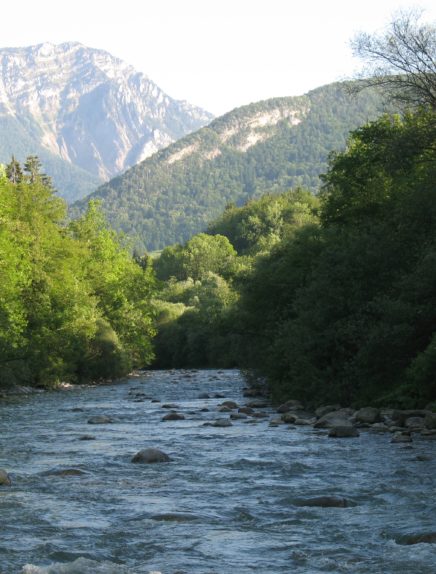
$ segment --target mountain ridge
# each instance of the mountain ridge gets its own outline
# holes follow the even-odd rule
[[[92,185],[110,178],[179,138],[209,122],[214,117],[207,112],[182,100],[174,100],[145,75],[105,50],[90,48],[78,42],[66,42],[58,45],[47,42],[28,47],[12,47],[0,49],[0,128],[7,124],[18,132],[24,131],[29,141],[24,144],[28,154],[39,153],[45,164],[52,163],[55,157],[88,174]],[[0,145],[0,159],[6,162],[12,153],[21,155],[9,146]],[[51,172],[50,166],[46,165],[46,171]]]
[[[102,208],[112,226],[132,237],[140,249],[159,249],[171,243],[186,241],[192,235],[206,229],[209,222],[221,213],[228,202],[240,205],[267,192],[281,192],[292,187],[304,187],[316,192],[320,183],[319,175],[327,169],[329,153],[344,149],[350,131],[381,114],[382,96],[373,89],[352,97],[348,92],[349,83],[342,82],[323,86],[302,96],[274,98],[236,108],[158,152],[100,187],[90,198],[102,200]],[[85,207],[85,201],[72,207],[72,214],[79,214]]]

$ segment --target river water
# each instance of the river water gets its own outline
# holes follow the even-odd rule
[[[0,404],[0,467],[11,473],[12,487],[0,487],[0,574],[140,574],[156,571],[166,574],[330,573],[377,574],[434,574],[436,570],[436,549],[434,544],[401,545],[403,535],[436,531],[436,440],[415,438],[411,445],[391,444],[389,435],[363,432],[355,439],[329,439],[324,431],[306,427],[268,426],[274,410],[266,408],[269,418],[235,420],[232,427],[216,428],[202,424],[228,415],[216,411],[223,398],[199,398],[200,393],[220,394],[241,404],[247,401],[242,396],[243,380],[237,371],[164,371],[147,373],[114,385],[78,388],[17,398]],[[346,508],[300,507],[300,499],[332,494],[352,500],[352,505]],[[166,452],[173,460],[160,464],[132,464],[131,458],[139,449],[153,446]],[[186,420],[162,422],[165,403],[175,403]],[[87,421],[91,416],[106,415],[114,419],[112,424],[90,425]],[[74,473],[61,474],[64,469],[74,469]],[[83,440],[83,435],[92,435],[93,440]]]

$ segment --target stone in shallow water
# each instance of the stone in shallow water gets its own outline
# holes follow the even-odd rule
[[[436,544],[436,532],[428,532],[426,533],[422,533],[408,534],[401,536],[396,539],[397,544],[406,545],[412,545],[424,543]]]
[[[4,469],[0,469],[0,486],[11,486],[11,480],[8,474]]]
[[[110,417],[103,415],[98,415],[96,416],[90,417],[88,420],[88,424],[108,424],[113,423],[113,421]]]
[[[184,420],[185,418],[186,417],[182,414],[176,413],[177,412],[172,412],[170,413],[169,413],[162,418],[162,421],[166,422],[167,421],[173,421]]]
[[[155,463],[169,462],[171,460],[169,456],[161,450],[154,448],[147,448],[140,451],[132,458],[131,462],[136,463],[150,464]]]
[[[305,499],[301,499],[296,502],[297,506],[319,507],[328,508],[345,508],[351,506],[355,506],[353,502],[345,498],[333,496],[321,496],[317,497]]]
[[[402,432],[397,432],[399,433],[395,433],[390,442],[393,443],[408,443],[412,442],[412,438],[409,434]]]
[[[55,469],[51,470],[44,474],[48,475],[64,477],[75,476],[81,476],[87,474],[86,472],[79,469],[73,468],[69,468],[65,469]]]
[[[359,433],[356,428],[348,426],[337,426],[330,429],[328,436],[332,438],[347,438],[358,437]]]
[[[220,407],[225,407],[231,410],[237,409],[238,408],[238,404],[235,401],[227,400],[222,403],[221,403]]]
[[[229,427],[233,425],[229,419],[218,419],[212,422],[207,422],[202,425],[205,426],[209,426],[219,428]]]

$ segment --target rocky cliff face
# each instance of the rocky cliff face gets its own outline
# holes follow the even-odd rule
[[[66,43],[59,45],[45,44],[23,48],[6,48],[0,50],[0,119],[15,120],[35,144],[35,150],[39,145],[48,152],[102,180],[107,179],[151,155],[157,150],[208,123],[213,118],[210,114],[185,102],[172,99],[147,77],[105,51],[88,48],[78,43]],[[17,151],[11,148],[9,154]]]

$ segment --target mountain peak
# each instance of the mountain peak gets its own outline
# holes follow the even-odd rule
[[[204,110],[170,97],[145,75],[105,50],[90,48],[78,42],[71,41],[58,44],[46,42],[32,46],[0,49],[0,122],[17,122],[16,133],[24,130],[35,143],[26,153],[36,153],[40,148],[102,180],[110,178],[179,138],[209,123],[213,116]],[[0,161],[4,161],[18,150],[6,148],[4,144],[0,149]]]

